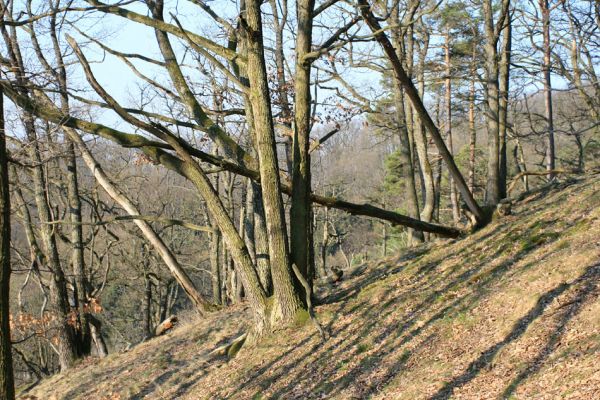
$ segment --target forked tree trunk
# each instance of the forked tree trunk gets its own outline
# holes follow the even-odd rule
[[[242,29],[247,38],[248,47],[247,54],[248,74],[251,90],[250,95],[252,99],[256,148],[258,154],[262,193],[269,241],[269,251],[274,290],[275,302],[271,316],[271,322],[276,325],[279,321],[285,324],[291,323],[303,306],[293,281],[288,248],[282,195],[280,191],[280,179],[272,117],[268,84],[264,55],[260,1],[256,0],[248,0],[246,6],[245,25]]]

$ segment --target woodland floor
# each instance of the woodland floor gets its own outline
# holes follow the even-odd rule
[[[436,243],[358,267],[337,286],[320,291],[324,304],[317,307],[318,318],[328,329],[332,336],[323,344],[310,321],[296,329],[277,333],[253,347],[244,347],[235,358],[208,359],[207,352],[243,333],[243,307],[201,320],[189,321],[167,335],[142,344],[125,353],[114,354],[101,361],[87,361],[73,371],[45,380],[27,395],[39,399],[331,399],[507,399],[600,399],[600,174],[572,180],[532,194],[514,206],[512,214],[463,239]]]

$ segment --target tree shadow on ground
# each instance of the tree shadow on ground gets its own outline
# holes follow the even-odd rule
[[[509,398],[515,391],[519,385],[532,376],[539,372],[548,358],[554,351],[562,336],[569,321],[573,319],[581,310],[584,305],[589,302],[594,301],[600,296],[600,287],[598,286],[600,275],[600,264],[588,268],[584,274],[575,282],[571,286],[575,287],[573,298],[565,302],[563,309],[556,311],[560,313],[553,332],[548,338],[546,345],[540,350],[538,354],[516,378],[510,383],[501,396],[503,398]]]
[[[340,305],[333,310],[334,315],[346,315],[358,313],[353,322],[338,323],[334,319],[329,323],[333,338],[324,344],[302,342],[258,371],[238,386],[239,391],[249,384],[265,390],[280,381],[287,382],[271,394],[270,398],[298,398],[335,396],[348,387],[362,386],[361,398],[375,393],[397,376],[415,350],[427,345],[428,339],[414,343],[411,350],[400,348],[418,337],[438,320],[470,310],[477,305],[493,285],[508,273],[522,273],[554,254],[547,251],[526,264],[519,263],[542,245],[550,245],[560,237],[553,234],[557,223],[556,215],[548,215],[532,220],[524,218],[534,213],[529,211],[497,223],[480,234],[476,241],[461,245],[461,240],[453,241],[454,245],[448,253],[439,252],[433,256],[426,254],[428,249],[409,252],[402,257],[382,261],[373,270],[366,269],[345,288],[324,298],[327,306]],[[519,338],[525,331],[528,325],[543,313],[549,301],[571,287],[560,285],[541,296],[534,308],[517,322],[513,331],[506,339],[486,351],[465,374],[450,382],[460,385],[472,379],[477,373],[477,367],[507,344]],[[389,287],[378,293],[377,307],[363,290],[373,284],[377,284],[398,273],[406,274],[406,285],[400,292],[397,285]],[[378,350],[362,357],[357,364],[351,360],[361,353],[362,340],[370,336]],[[543,232],[543,240],[515,242],[515,238],[522,237],[527,238],[531,232]],[[437,268],[445,259],[456,258],[464,261],[442,271]],[[398,311],[411,296],[420,299],[408,309]],[[454,298],[443,298],[448,292],[460,289],[464,291]],[[380,369],[384,358],[389,366]],[[497,238],[490,248],[490,238]],[[413,262],[417,266],[410,271]]]
[[[455,389],[464,385],[475,378],[484,368],[488,367],[496,354],[503,348],[523,335],[531,323],[541,316],[554,299],[571,289],[576,292],[572,305],[566,309],[554,333],[549,337],[547,345],[542,349],[534,361],[521,373],[514,379],[504,393],[501,398],[506,398],[510,396],[521,382],[541,368],[543,362],[552,351],[565,326],[579,311],[585,300],[597,290],[597,280],[600,275],[600,263],[587,268],[583,274],[572,283],[562,283],[541,296],[533,308],[515,323],[511,332],[501,341],[495,344],[482,353],[480,357],[473,361],[462,374],[456,377],[442,387],[430,400],[438,400],[450,398]]]

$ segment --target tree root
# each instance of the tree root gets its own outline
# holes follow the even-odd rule
[[[324,330],[316,318],[313,307],[312,302],[312,287],[308,283],[296,265],[292,263],[292,268],[296,276],[303,286],[305,290],[306,298],[307,310],[310,318],[316,327],[318,331],[323,342],[326,340],[326,335]]]
[[[208,353],[208,357],[214,357],[227,355],[229,358],[233,358],[237,354],[244,344],[249,333],[244,333],[230,342],[224,345],[220,346]]]

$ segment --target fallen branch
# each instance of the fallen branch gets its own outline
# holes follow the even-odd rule
[[[507,194],[510,194],[517,184],[522,177],[527,176],[542,176],[550,174],[575,174],[579,172],[573,171],[558,169],[553,170],[535,171],[523,171],[514,176],[507,190]]]
[[[155,330],[155,336],[160,336],[166,333],[170,330],[174,328],[178,321],[178,319],[176,316],[172,315],[166,319],[157,326]]]
[[[168,226],[172,226],[174,225],[183,227],[191,230],[212,233],[215,231],[212,227],[198,225],[187,221],[150,216],[138,215],[128,215],[124,216],[117,216],[112,218],[108,218],[97,222],[82,222],[78,223],[67,220],[57,220],[48,222],[46,223],[51,225],[56,224],[79,225],[87,225],[100,226],[116,222],[122,221],[143,220],[149,222],[157,222],[166,224]]]
[[[79,130],[114,142],[126,148],[137,148],[142,150],[145,154],[158,163],[181,174],[177,167],[181,164],[181,160],[167,151],[172,150],[172,146],[163,142],[150,140],[140,135],[125,133],[108,127],[104,125],[82,120],[63,113],[52,105],[51,101],[40,92],[36,101],[15,91],[10,82],[5,80],[0,80],[0,85],[3,89],[5,94],[19,107],[47,121],[63,126]],[[328,207],[339,209],[354,215],[362,215],[388,221],[392,224],[406,226],[420,231],[434,233],[444,237],[455,238],[461,235],[461,231],[455,228],[426,222],[368,204],[356,204],[330,197],[311,194],[310,198],[312,202]],[[207,153],[195,148],[183,140],[180,145],[193,156],[202,161],[251,179],[260,183],[260,175],[253,165],[249,166],[218,156]],[[291,183],[282,180],[280,190],[290,196],[292,191]]]

